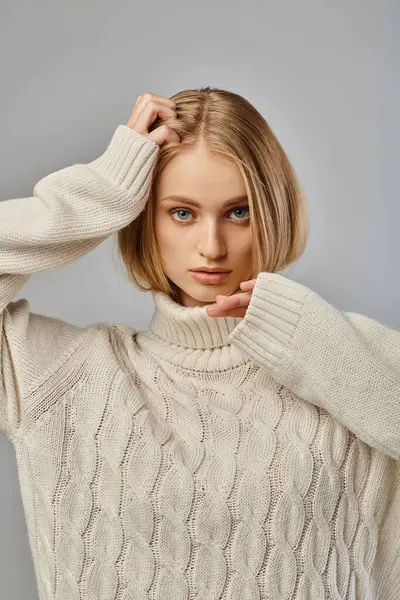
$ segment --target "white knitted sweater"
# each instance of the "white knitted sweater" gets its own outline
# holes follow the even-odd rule
[[[137,217],[147,202],[150,176],[160,147],[149,139],[120,124],[104,153],[90,164],[67,167],[40,180],[32,197],[0,202],[0,429],[15,446],[22,495],[40,600],[290,600],[400,600],[400,333],[361,314],[340,312],[313,291],[278,274],[259,273],[245,318],[208,317],[205,307],[182,307],[163,294],[154,294],[156,310],[149,331],[134,331],[126,326],[98,323],[84,328],[30,312],[28,300],[12,300],[32,273],[71,263]]]

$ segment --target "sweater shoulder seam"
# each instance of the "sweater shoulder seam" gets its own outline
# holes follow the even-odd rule
[[[23,404],[43,386],[57,376],[57,372],[68,362],[70,358],[85,342],[94,329],[100,330],[104,330],[107,328],[106,324],[100,323],[94,323],[80,329],[72,342],[62,353],[55,362],[52,363],[50,367],[37,378],[32,381],[27,390],[21,395],[20,402]],[[20,440],[26,434],[27,430],[20,426],[13,434],[9,433],[9,438],[12,443]],[[76,388],[75,384],[71,389],[66,391],[66,393]]]

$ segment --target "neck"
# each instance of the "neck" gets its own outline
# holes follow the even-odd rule
[[[241,321],[243,317],[210,317],[206,311],[208,305],[189,307],[182,305],[161,292],[152,292],[155,308],[149,331],[139,332],[136,336],[136,342],[143,352],[151,354],[155,360],[168,369],[168,365],[172,365],[177,369],[183,369],[198,372],[229,372],[232,368],[244,366],[247,370],[247,363],[251,362],[248,356],[241,350],[229,342],[229,335]]]
[[[172,299],[167,295],[161,292],[155,292],[153,296],[156,308],[151,324],[151,332],[168,342],[187,348],[196,349],[210,349],[225,346],[228,336],[242,319],[241,317],[210,317],[206,310],[210,303],[200,306],[184,306]]]

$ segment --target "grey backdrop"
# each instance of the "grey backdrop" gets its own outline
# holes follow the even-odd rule
[[[330,3],[317,0],[209,1],[132,2],[95,0],[58,2],[47,0],[2,0],[0,9],[1,121],[0,200],[32,195],[34,184],[44,175],[74,163],[91,161],[104,150],[118,124],[126,122],[138,95],[147,90],[167,97],[185,88],[211,85],[236,91],[249,99],[270,123],[300,176],[310,204],[311,230],[307,251],[294,267],[284,274],[314,289],[340,309],[361,312],[396,328],[400,326],[398,265],[400,253],[398,229],[400,221],[398,173],[399,107],[399,2],[380,0],[342,0]],[[28,297],[33,311],[82,324],[101,321],[127,323],[139,329],[148,327],[154,306],[150,295],[144,295],[122,278],[111,237],[98,248],[68,267],[33,275],[17,298]],[[0,440],[0,600],[36,600],[37,594],[12,445],[3,436]]]

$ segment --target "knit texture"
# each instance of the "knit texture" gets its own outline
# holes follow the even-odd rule
[[[209,317],[205,307],[183,307],[162,293],[153,293],[155,308],[149,331],[136,331],[127,325],[96,323],[85,328],[30,312],[28,300],[12,300],[32,273],[71,263],[136,218],[147,204],[150,176],[157,160],[158,144],[120,124],[103,155],[86,165],[74,165],[47,176],[35,186],[33,197],[0,202],[0,430],[14,445],[40,600],[340,600],[400,600],[400,333],[366,316],[338,311],[314,291],[277,273],[259,273],[245,318]]]

